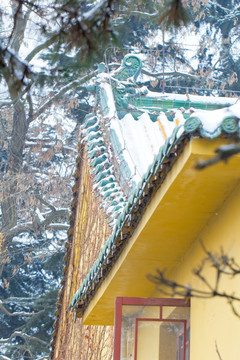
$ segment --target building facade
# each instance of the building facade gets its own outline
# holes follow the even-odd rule
[[[239,178],[240,158],[237,154],[226,163],[219,160],[222,154],[230,153],[233,145],[239,138],[240,105],[236,98],[226,98],[156,93],[137,85],[137,78],[141,72],[142,64],[140,58],[134,55],[127,55],[120,68],[110,73],[102,63],[99,67],[99,73],[91,89],[95,95],[96,102],[93,113],[88,115],[82,130],[83,136],[80,143],[73,203],[62,288],[60,293],[51,354],[52,359],[88,359],[141,360],[238,359],[238,340],[240,328],[240,320],[236,315],[238,303],[234,299],[229,306],[224,298],[224,293],[233,294],[238,299],[239,278],[228,276],[240,264],[239,251],[240,195]],[[216,163],[199,171],[195,168],[201,159],[201,164]],[[151,280],[157,280],[160,291]]]

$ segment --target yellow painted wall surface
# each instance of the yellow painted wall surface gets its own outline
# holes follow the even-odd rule
[[[227,164],[221,163],[211,166],[203,171],[196,171],[195,166],[199,159],[204,160],[214,156],[214,150],[217,146],[226,144],[225,140],[213,141],[205,139],[196,139],[185,145],[184,150],[168,173],[164,181],[158,189],[140,220],[138,225],[105,279],[94,295],[84,314],[83,320],[85,324],[109,325],[114,323],[114,301],[116,296],[145,297],[154,296],[154,285],[147,279],[146,274],[153,274],[157,268],[167,268],[169,275],[196,239],[209,221],[213,221],[216,212],[232,194],[239,182],[238,177],[240,166],[240,156],[234,156]]]
[[[233,312],[226,300],[217,298],[205,300],[194,298],[191,301],[191,323],[190,360],[219,360],[220,358],[216,350],[217,347],[222,360],[232,359],[230,360],[240,360],[240,319]],[[199,289],[206,290],[200,279],[193,275],[192,270],[198,266],[206,255],[203,250],[200,240],[203,242],[208,251],[215,253],[220,251],[222,247],[227,255],[233,257],[240,265],[240,186],[237,186],[231,195],[217,211],[213,213],[209,221],[175,269],[169,277],[183,284],[192,286]],[[224,290],[229,293],[240,296],[240,275],[234,279],[230,278],[222,279],[220,289]],[[213,268],[206,267],[205,276],[214,287],[215,275],[216,273]],[[240,304],[236,304],[236,308],[240,312]],[[161,296],[157,291],[154,296]]]

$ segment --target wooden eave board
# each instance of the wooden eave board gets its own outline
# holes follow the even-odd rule
[[[155,287],[145,276],[149,273],[155,273],[156,268],[166,268],[171,272],[194,240],[198,238],[200,232],[232,192],[239,182],[240,156],[236,156],[230,160],[228,164],[220,163],[201,171],[195,170],[194,166],[199,159],[207,159],[214,155],[214,150],[220,145],[227,144],[226,140],[217,139],[213,141],[206,139],[194,139],[186,145],[182,154],[171,169],[162,185],[150,203],[136,229],[118,259],[90,302],[84,314],[84,324],[113,325],[114,319],[114,306],[116,296],[150,297],[154,295]]]

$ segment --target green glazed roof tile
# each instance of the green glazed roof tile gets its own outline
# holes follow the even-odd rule
[[[86,128],[88,128],[92,126],[97,124],[98,120],[96,116],[94,116],[89,119],[88,120],[86,119],[84,126]]]
[[[109,176],[105,178],[98,183],[98,186],[103,187],[106,185],[110,184],[113,185],[113,183],[115,180],[113,176]]]
[[[94,125],[90,127],[86,128],[86,132],[89,133],[94,132],[98,132],[100,128],[101,127],[97,124]]]
[[[96,146],[100,146],[104,144],[104,142],[102,138],[102,137],[98,139],[95,139],[97,140],[91,142],[87,144],[87,148],[89,152],[95,148]]]
[[[98,182],[107,176],[111,175],[111,170],[109,169],[106,170],[101,172],[97,175],[94,177],[94,182]]]
[[[100,132],[94,132],[94,133],[89,135],[88,137],[88,141],[96,140],[100,138],[102,138],[102,136]]]
[[[99,156],[95,159],[91,161],[91,165],[92,167],[96,167],[97,165],[101,164],[107,160],[108,158],[105,154],[101,154],[103,155]]]

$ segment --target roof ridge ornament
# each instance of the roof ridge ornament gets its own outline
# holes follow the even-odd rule
[[[133,78],[135,82],[141,71],[142,67],[142,61],[137,55],[129,54],[124,57],[122,64],[113,77],[121,81],[125,81],[129,79],[129,78]]]

